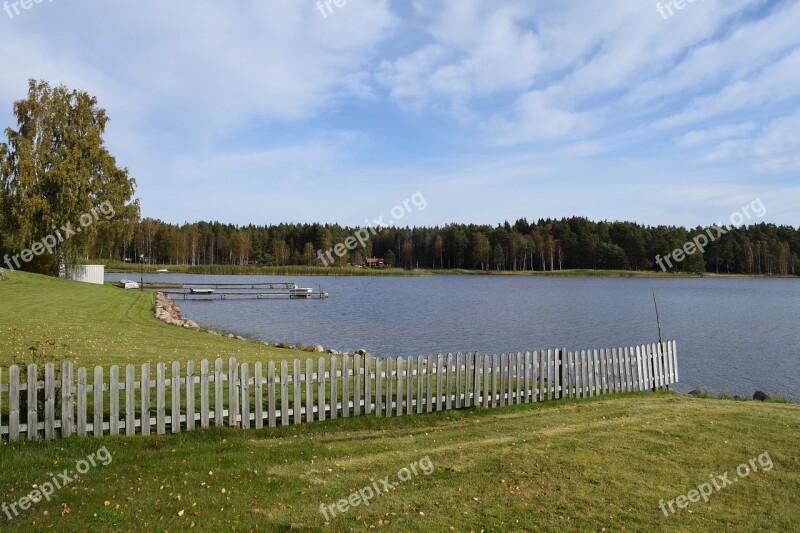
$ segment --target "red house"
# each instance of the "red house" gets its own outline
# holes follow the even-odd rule
[[[385,265],[384,260],[381,258],[366,258],[364,265],[364,266],[372,268],[383,268]]]

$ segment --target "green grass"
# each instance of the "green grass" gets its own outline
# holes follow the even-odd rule
[[[470,410],[385,419],[369,417],[266,430],[215,429],[186,434],[144,438],[69,439],[64,441],[0,445],[0,499],[15,502],[56,472],[70,467],[105,445],[114,462],[90,470],[69,487],[56,492],[51,502],[42,501],[13,520],[15,526],[26,529],[173,531],[187,529],[253,531],[385,529],[403,531],[791,531],[799,520],[800,467],[798,434],[800,409],[797,405],[698,399],[666,392],[557,403],[535,404],[491,410]],[[659,500],[672,500],[708,480],[710,475],[734,474],[737,466],[767,451],[774,469],[753,474],[666,518],[658,506]],[[414,477],[364,506],[355,507],[325,523],[319,504],[332,504],[386,476],[394,478],[398,470],[429,456],[434,472]]]
[[[4,305],[4,315],[0,323],[0,365],[32,361],[32,346],[46,359],[69,359],[80,365],[100,365],[180,361],[236,357],[243,361],[249,361],[292,358],[299,352],[267,346],[259,342],[234,340],[199,331],[182,329],[156,320],[152,310],[153,293],[146,291],[127,291],[111,286],[98,286],[68,281],[27,273],[6,271],[6,281],[0,282],[0,298]]]
[[[187,529],[253,531],[386,529],[393,531],[647,531],[790,531],[800,519],[797,495],[800,491],[800,405],[689,397],[667,392],[534,404],[486,410],[474,409],[394,418],[363,417],[263,430],[210,429],[176,435],[141,437],[70,438],[56,442],[0,442],[0,502],[14,503],[53,476],[105,446],[114,462],[91,469],[67,487],[23,512],[8,525],[23,530],[173,531]],[[236,356],[241,360],[263,360],[297,357],[299,352],[267,347],[259,343],[231,340],[163,324],[152,317],[150,293],[69,282],[12,271],[0,286],[0,294],[6,310],[0,330],[0,365],[7,366],[15,357],[30,358],[30,345],[83,364],[123,364]],[[325,523],[319,504],[331,504],[427,456],[435,467],[431,474],[415,476],[364,506],[355,507]],[[668,517],[657,505],[688,493],[713,475],[734,474],[737,466],[767,452],[775,466],[770,472],[759,471]],[[0,528],[7,524],[0,510]]]

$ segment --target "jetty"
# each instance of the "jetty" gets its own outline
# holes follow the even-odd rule
[[[173,297],[181,297],[185,300],[217,300],[240,299],[278,299],[282,298],[295,299],[326,299],[330,294],[321,288],[317,290],[300,286],[293,282],[264,282],[262,283],[191,283],[183,284],[178,288],[160,291]]]

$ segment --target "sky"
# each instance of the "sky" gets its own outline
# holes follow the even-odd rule
[[[30,77],[90,92],[111,117],[105,137],[108,148],[136,180],[143,215],[174,223],[213,220],[237,224],[315,222],[354,225],[389,216],[394,206],[411,205],[398,225],[440,225],[452,222],[494,224],[507,220],[573,216],[692,227],[717,223],[759,199],[767,215],[750,221],[800,226],[800,0],[582,1],[530,0],[453,1],[313,0],[171,1],[26,0],[26,5],[5,1],[0,17],[0,127],[14,127],[13,102],[25,97]],[[425,198],[423,210],[407,202],[415,193]]]

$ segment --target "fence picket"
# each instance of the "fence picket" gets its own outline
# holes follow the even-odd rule
[[[419,414],[423,413],[423,372],[424,360],[421,354],[417,358],[417,383],[416,412]]]
[[[326,418],[326,376],[325,359],[321,356],[318,361],[318,372],[317,376],[318,388],[318,420],[323,422]]]
[[[249,371],[249,362],[243,362],[240,366],[239,391],[241,398],[240,402],[241,408],[241,428],[246,429],[250,429],[250,405],[249,384],[250,380]]]
[[[462,382],[461,371],[463,363],[463,355],[461,352],[457,352],[455,359],[455,385],[456,389],[455,404],[454,406],[456,410],[461,408],[462,400],[461,396],[462,392]]]
[[[365,401],[364,412],[366,416],[372,413],[372,355],[366,354],[364,361],[364,403]]]
[[[215,361],[214,386],[215,392],[215,402],[214,413],[215,427],[220,427],[224,425],[224,409],[223,400],[224,396],[223,385],[223,363],[221,358],[217,358]]]
[[[337,419],[338,415],[338,387],[337,364],[337,360],[335,356],[331,356],[330,361],[330,380],[331,384],[330,401],[330,419]]]
[[[382,361],[380,358],[376,358],[375,363],[375,413],[376,417],[382,417]]]
[[[288,361],[282,359],[281,364],[281,374],[280,378],[281,392],[281,426],[286,426],[290,424],[289,415],[289,387]]]
[[[135,367],[130,364],[125,366],[125,433],[129,436],[135,435],[136,420],[135,401]],[[111,401],[112,408],[118,401],[118,391],[115,385],[119,380],[119,374],[114,372],[112,367],[111,386],[112,384]],[[110,429],[112,435],[116,435],[117,428],[112,425]],[[119,413],[117,413],[117,418],[119,417]],[[112,413],[112,419],[114,418]]]
[[[239,426],[239,418],[238,377],[239,371],[236,359],[232,357],[229,359],[228,378],[229,395],[228,412],[228,426],[234,428]]]
[[[73,391],[73,363],[70,361],[64,361],[62,364],[62,378],[61,390],[62,402],[61,437],[70,437],[74,431],[74,414]]]
[[[406,387],[406,414],[409,415],[413,413],[414,404],[413,391],[414,367],[414,359],[412,355],[407,358]]]
[[[210,408],[209,403],[209,361],[206,359],[201,360],[200,381],[200,400],[201,404],[200,409],[200,422],[201,428],[205,429],[209,427],[210,423],[210,416],[209,412]],[[260,367],[260,362],[256,364]]]
[[[257,429],[260,429],[264,427],[264,365],[259,360],[253,367],[253,394],[255,401],[253,405],[253,410],[255,418],[253,426]],[[296,361],[294,362],[298,363],[301,361]]]
[[[361,403],[362,379],[361,356],[358,354],[354,354],[353,359],[353,380],[354,384],[353,388],[354,396],[354,416],[361,416]]]
[[[141,421],[141,434],[144,436],[149,436],[150,434],[151,419],[150,414],[150,393],[151,389],[150,380],[150,363],[143,363],[141,369],[141,385],[140,389]]]
[[[186,364],[186,427],[187,431],[194,431],[196,421],[195,414],[195,365],[194,361],[190,360]]]
[[[165,394],[166,396],[165,389],[166,371],[165,363],[161,362],[157,364],[156,402],[157,434],[162,435],[166,433],[165,427],[166,423],[166,409],[165,405],[166,401]]]
[[[27,366],[27,413],[26,424],[28,440],[36,440],[38,436],[38,403],[37,399],[38,387],[38,369],[37,365],[32,363]]]
[[[172,363],[170,391],[171,392],[170,429],[171,433],[175,434],[180,432],[180,423],[181,403],[180,396],[181,386],[180,363],[176,361]]]
[[[307,358],[305,368],[305,421],[308,422],[314,421],[314,408],[313,385],[313,361],[311,358]]]
[[[301,360],[295,359],[293,365],[293,372],[292,376],[293,390],[293,424],[297,425],[302,423],[302,395],[301,388],[302,384],[301,375]],[[259,396],[258,400],[260,407],[261,397]]]
[[[348,355],[343,355],[342,360],[342,417],[347,419],[350,415],[350,361]]]
[[[438,354],[436,359],[437,363],[436,370],[436,411],[442,411],[443,375],[443,354]]]
[[[268,425],[272,428],[276,427],[276,380],[275,361],[268,361]]]
[[[453,375],[454,359],[452,354],[448,353],[446,361],[447,366],[446,373],[446,391],[445,406],[446,410],[451,410],[453,405]]]
[[[499,364],[498,368],[499,380],[499,391],[498,406],[502,407],[506,405],[506,391],[507,361],[507,353],[501,353],[499,357]]]
[[[103,415],[104,369],[100,366],[96,366],[94,370],[93,388],[93,436],[98,437],[103,435]],[[30,435],[30,421],[29,423],[29,437]]]
[[[391,417],[393,412],[394,403],[393,402],[394,369],[394,364],[395,360],[392,358],[387,358],[385,362],[386,364],[386,389],[385,412],[385,417]]]
[[[473,378],[472,407],[481,407],[480,394],[481,371],[482,365],[482,359],[479,353],[477,351],[472,354]]]
[[[397,391],[396,396],[397,400],[396,407],[396,416],[402,416],[404,412],[404,396],[405,380],[404,376],[405,366],[405,359],[400,355],[397,359],[397,366],[396,385]]]
[[[432,354],[428,354],[426,362],[426,412],[433,412],[433,393],[432,389],[433,377],[433,373],[432,371],[434,367],[433,356]]]
[[[55,437],[55,370],[53,362],[45,364],[44,398],[45,402],[44,407],[44,427],[46,440],[53,440]]]

